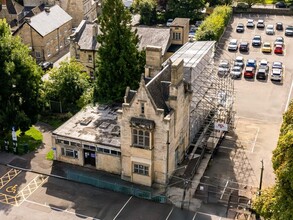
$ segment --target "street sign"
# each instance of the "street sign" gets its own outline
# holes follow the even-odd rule
[[[219,122],[215,122],[214,125],[214,129],[220,131],[228,131],[228,124]]]

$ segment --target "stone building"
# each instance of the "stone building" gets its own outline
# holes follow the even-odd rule
[[[84,71],[88,72],[93,78],[94,74],[95,64],[95,59],[98,46],[97,38],[98,30],[98,25],[94,22],[83,20],[79,25],[75,31],[70,37],[70,56],[80,62],[84,67]]]
[[[13,35],[16,36],[20,36],[24,44],[28,45],[31,49],[32,55],[36,58],[37,62],[50,60],[54,56],[60,54],[58,53],[70,44],[68,39],[71,33],[72,25],[72,20],[71,16],[67,14],[64,10],[57,5],[50,8],[48,7],[43,11],[36,15],[26,19],[24,23],[17,28]]]
[[[24,7],[15,1],[13,0],[2,0],[2,3],[0,7],[0,19],[4,19],[5,18],[7,23],[12,27],[17,25],[20,19],[21,20],[24,16]]]

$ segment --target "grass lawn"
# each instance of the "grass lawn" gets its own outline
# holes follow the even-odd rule
[[[42,143],[43,137],[41,132],[34,127],[32,127],[27,131],[26,131],[24,135],[20,135],[20,130],[19,130],[16,132],[17,136],[18,147],[19,151],[20,154],[24,153],[24,145],[28,144],[28,150],[29,152],[33,151],[39,147]]]
[[[53,127],[55,129],[62,125],[65,122],[70,118],[72,117],[72,114],[70,113],[59,114],[61,113],[57,114],[53,114],[41,115],[39,121],[46,123]]]

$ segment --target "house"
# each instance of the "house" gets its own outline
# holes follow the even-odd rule
[[[83,20],[79,25],[75,31],[70,37],[70,53],[71,57],[76,59],[78,61],[84,66],[84,71],[88,72],[92,77],[94,76],[95,62],[96,53],[98,48],[97,36],[98,32],[98,26],[95,22],[91,22],[86,20]]]
[[[24,7],[15,1],[13,0],[2,0],[2,3],[0,7],[0,19],[4,19],[5,18],[7,23],[12,27],[18,25],[19,20],[21,20],[24,16]]]
[[[31,48],[31,52],[37,61],[37,62],[50,60],[62,50],[69,45],[69,37],[71,33],[72,25],[72,17],[69,15],[61,8],[57,5],[51,7],[46,7],[45,10],[31,17],[26,18],[24,23],[19,26],[13,34],[14,36],[18,36],[22,39],[23,43],[27,45]]]
[[[82,110],[64,124],[54,131],[52,136],[56,157],[54,159],[83,166],[91,166],[97,169],[120,175],[122,179],[148,186],[155,184],[166,185],[171,174],[177,168],[177,164],[184,158],[185,152],[189,145],[189,108],[191,100],[191,91],[188,83],[183,80],[183,60],[178,59],[174,62],[167,65],[162,70],[152,77],[149,77],[148,73],[141,79],[140,86],[136,92],[127,87],[123,105],[121,108],[105,106],[88,107]],[[153,51],[160,54],[161,50],[156,47],[147,47],[147,51]]]

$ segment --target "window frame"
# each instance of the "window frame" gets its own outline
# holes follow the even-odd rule
[[[147,130],[140,129],[134,128],[132,130],[132,146],[146,149],[150,149],[151,138],[151,131]]]
[[[133,165],[133,173],[140,175],[147,176],[149,176],[149,165],[141,164],[134,162]]]
[[[61,155],[67,157],[74,159],[78,159],[78,151],[70,148],[62,147],[61,150]]]

